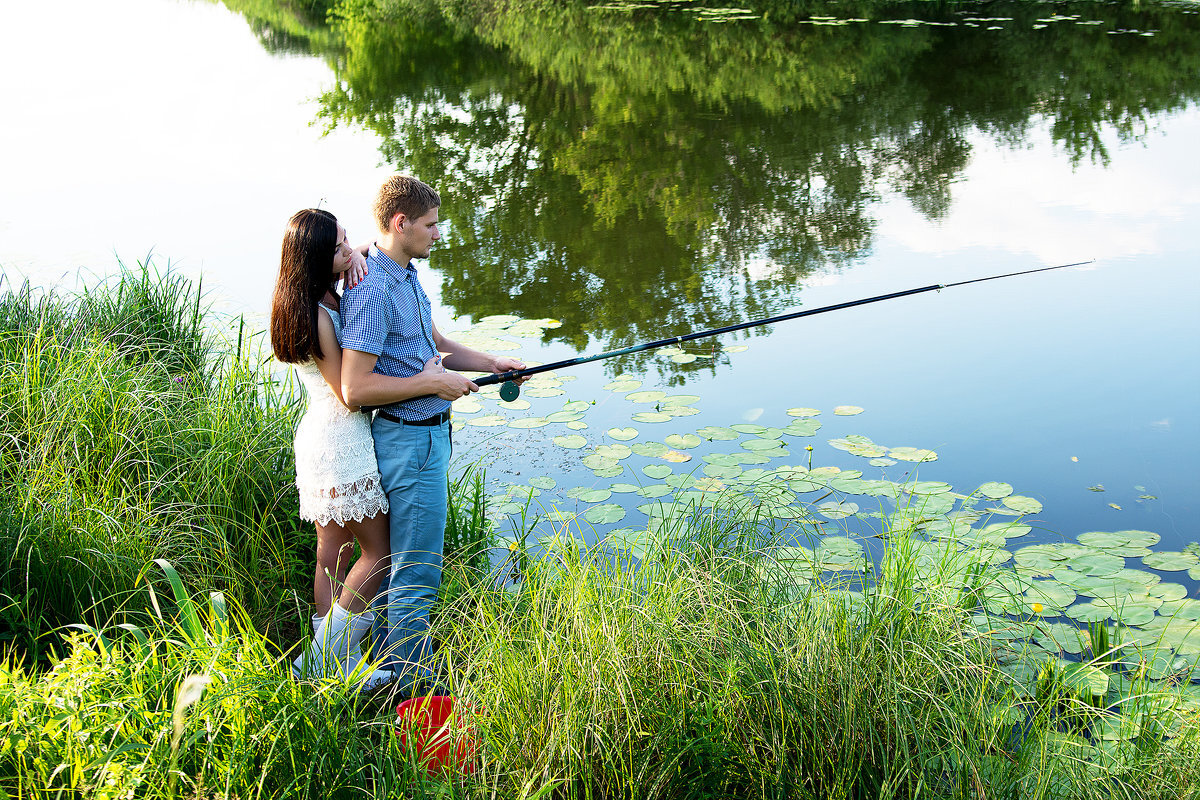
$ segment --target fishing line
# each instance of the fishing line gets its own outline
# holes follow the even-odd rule
[[[519,397],[519,388],[514,380],[548,371],[572,367],[591,362],[644,351],[760,326],[929,292],[971,284],[1086,265],[1095,260],[1038,268],[943,284],[936,284],[785,314],[687,334],[640,344],[625,348],[588,356],[583,356],[525,369],[487,375],[473,380],[479,387],[503,382],[500,392],[501,399],[511,402]]]

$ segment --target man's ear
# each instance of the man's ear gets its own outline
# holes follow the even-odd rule
[[[398,212],[391,218],[390,225],[390,230],[395,233],[401,233],[403,224],[407,219],[406,215],[402,212]]]

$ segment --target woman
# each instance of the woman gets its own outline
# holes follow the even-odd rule
[[[342,396],[339,297],[335,291],[336,281],[354,265],[361,274],[363,257],[348,245],[346,232],[330,212],[309,208],[292,216],[283,240],[280,270],[273,297],[270,325],[271,342],[277,359],[294,366],[308,394],[308,407],[297,428],[294,443],[301,518],[315,523],[317,534],[317,560],[314,584],[315,607],[313,644],[294,663],[294,674],[350,675],[362,662],[359,645],[375,616],[366,610],[379,589],[380,579],[389,567],[388,501],[381,488],[368,415],[346,405]],[[376,685],[391,678],[392,672],[376,671],[365,682]],[[361,557],[345,571],[355,541],[360,546]]]

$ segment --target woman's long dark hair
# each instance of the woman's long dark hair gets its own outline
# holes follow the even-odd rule
[[[283,240],[279,274],[273,296],[270,323],[271,344],[277,359],[286,363],[303,363],[314,357],[323,358],[318,336],[317,318],[319,301],[337,282],[331,267],[338,243],[337,221],[333,214],[319,209],[305,209],[292,216]]]

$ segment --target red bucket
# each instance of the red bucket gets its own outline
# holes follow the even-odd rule
[[[425,697],[415,697],[398,704],[396,732],[403,747],[412,748],[421,764],[431,776],[450,770],[470,775],[475,769],[474,756],[478,748],[478,732],[463,720],[455,718],[455,699],[449,696],[436,695]]]

